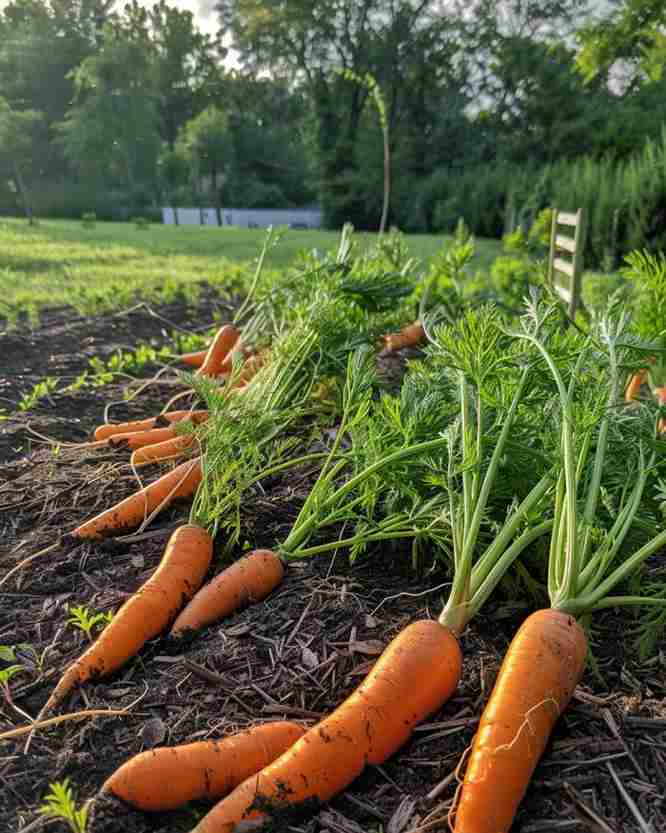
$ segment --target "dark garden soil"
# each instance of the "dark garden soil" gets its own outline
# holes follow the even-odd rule
[[[67,830],[64,824],[39,818],[36,812],[51,782],[69,778],[79,802],[93,797],[107,776],[131,755],[154,746],[222,736],[253,723],[284,717],[310,725],[333,708],[359,683],[385,645],[408,621],[438,614],[446,575],[440,567],[413,574],[409,550],[386,548],[350,566],[342,553],[294,567],[275,595],[179,646],[157,639],[115,677],[81,687],[58,712],[82,709],[127,710],[124,714],[64,723],[36,734],[26,755],[24,738],[0,742],[0,831]],[[642,830],[631,804],[656,833],[666,830],[666,648],[642,665],[623,637],[632,628],[632,617],[610,613],[598,618],[593,636],[596,670],[589,669],[538,768],[513,830],[517,833],[635,833]],[[29,412],[0,423],[0,581],[21,560],[58,540],[60,534],[136,489],[126,453],[66,446],[89,438],[109,401],[122,400],[109,414],[113,420],[153,414],[178,388],[151,386],[129,404],[123,403],[122,384],[56,395]],[[295,833],[422,833],[447,829],[446,816],[456,790],[456,765],[470,742],[506,645],[528,608],[496,599],[463,635],[464,679],[454,699],[420,726],[402,750],[381,767],[371,767],[327,807],[279,823],[272,829]],[[65,666],[86,647],[86,637],[66,622],[66,604],[82,604],[97,612],[117,608],[155,569],[170,531],[188,515],[183,503],[164,513],[141,534],[112,543],[65,544],[33,561],[0,585],[0,645],[29,644],[18,651],[23,670],[0,695],[0,733],[27,723],[22,713],[36,715]],[[39,328],[0,336],[0,406],[6,409],[44,375],[77,376],[93,355],[108,356],[118,346],[152,338],[162,344],[172,326],[210,325],[214,299],[204,294],[196,310],[180,304],[84,319],[64,309],[51,312]],[[272,482],[246,500],[243,535],[258,546],[270,546],[288,530],[315,474],[304,471]],[[95,801],[89,833],[136,833],[189,831],[206,807],[203,803],[174,813],[146,815],[107,799]],[[56,454],[44,437],[61,442]]]

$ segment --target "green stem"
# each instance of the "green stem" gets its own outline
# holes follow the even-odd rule
[[[603,582],[599,584],[596,590],[576,599],[564,600],[562,608],[577,615],[582,612],[595,608],[619,582],[626,578],[648,558],[666,544],[666,530],[654,538],[616,568]]]
[[[269,228],[262,247],[251,286],[241,306],[238,310],[233,319],[233,324],[239,322],[244,314],[246,309],[250,303],[256,289],[263,267],[266,255],[273,238],[273,229],[271,225]]]
[[[617,597],[607,597],[596,604],[591,610],[595,611],[613,607],[628,606],[642,606],[640,605],[651,606],[666,607],[666,598],[645,597],[635,596],[621,596]]]
[[[335,492],[321,502],[318,507],[318,511],[301,523],[302,510],[281,548],[291,552],[311,534],[312,530],[319,524],[322,512],[332,506],[336,506],[349,493],[365,480],[386,466],[405,458],[438,449],[447,443],[447,438],[436,438],[438,439],[421,442],[398,450],[375,462],[340,486]]]
[[[364,534],[360,534],[344,539],[340,539],[311,547],[304,548],[288,551],[282,546],[279,550],[280,554],[286,561],[297,560],[341,548],[348,548],[360,543],[367,543],[386,540],[391,540],[401,538],[412,537],[416,534],[414,530],[405,530],[401,531],[392,531]]]
[[[476,593],[493,569],[500,555],[508,545],[526,516],[541,499],[547,491],[552,481],[552,476],[549,472],[536,484],[507,521],[502,529],[477,562],[472,571],[471,588],[472,594]],[[549,522],[550,529],[553,522]]]
[[[506,549],[500,558],[496,560],[492,568],[474,593],[467,607],[469,618],[476,614],[494,590],[499,582],[519,555],[533,542],[551,530],[553,526],[553,520],[548,520],[526,530]]]
[[[470,523],[472,498],[471,489],[471,474],[468,463],[468,451],[470,435],[469,398],[469,393],[465,375],[461,369],[458,373],[460,403],[461,409],[461,427],[462,431],[461,438],[463,472],[462,473],[464,521],[465,537]]]

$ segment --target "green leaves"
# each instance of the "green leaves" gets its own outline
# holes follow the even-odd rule
[[[52,818],[59,818],[66,822],[73,833],[86,833],[86,829],[88,817],[88,809],[86,805],[77,808],[72,789],[69,785],[69,779],[65,777],[64,781],[52,783],[43,803],[38,811],[42,815]]]
[[[85,606],[67,606],[68,616],[67,623],[72,625],[85,633],[89,640],[92,641],[92,631],[96,626],[102,629],[113,619],[113,612],[111,611],[104,613],[91,611]]]

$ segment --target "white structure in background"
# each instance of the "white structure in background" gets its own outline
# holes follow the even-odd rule
[[[310,229],[321,228],[322,220],[321,210],[315,206],[298,209],[249,209],[221,208],[222,226],[233,226],[247,228],[261,228],[287,226],[291,228]],[[162,207],[163,224],[175,225],[175,211],[177,211],[179,225],[199,225],[218,226],[216,211],[214,208],[182,208]]]

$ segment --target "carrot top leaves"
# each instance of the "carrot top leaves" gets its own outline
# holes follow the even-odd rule
[[[623,551],[632,530],[639,526],[647,484],[657,471],[657,458],[652,447],[656,421],[645,408],[627,409],[622,406],[623,375],[620,369],[629,359],[630,341],[627,337],[628,320],[626,314],[611,310],[607,316],[598,321],[576,357],[566,362],[557,361],[550,347],[547,324],[552,310],[533,302],[516,336],[535,346],[555,384],[561,419],[553,454],[559,473],[555,495],[549,562],[548,589],[552,607],[576,616],[604,608],[628,604],[666,606],[664,586],[655,587],[646,595],[610,596],[614,588],[632,577],[637,578],[647,559],[666,545],[666,532],[660,531],[628,555]],[[544,324],[538,333],[529,329],[533,320],[539,320]]]

